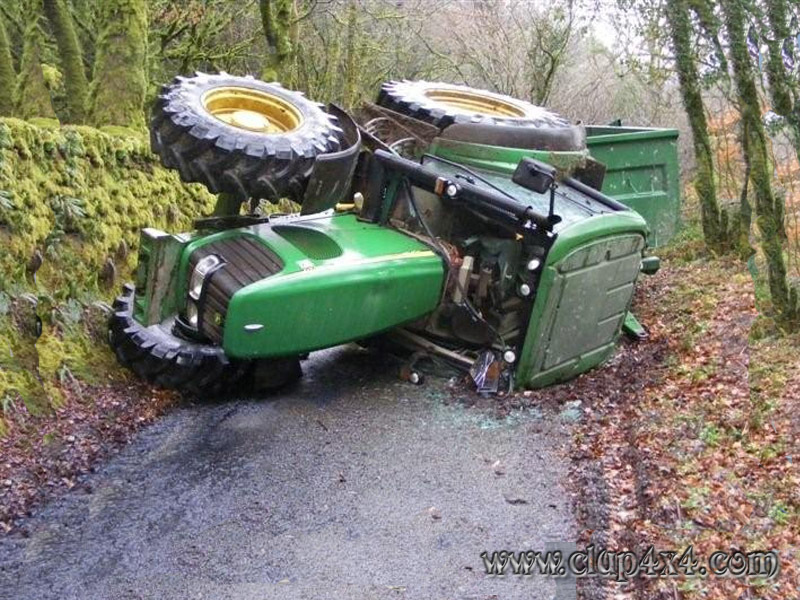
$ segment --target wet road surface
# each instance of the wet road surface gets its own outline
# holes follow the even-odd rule
[[[315,354],[303,365],[306,375],[300,384],[277,398],[188,405],[175,409],[85,480],[90,491],[72,492],[48,505],[27,522],[28,538],[15,534],[0,541],[0,598],[26,599],[147,599],[388,598],[553,599],[557,587],[552,579],[506,575],[502,578],[486,576],[480,554],[485,550],[543,550],[548,542],[566,542],[575,539],[575,526],[563,484],[568,464],[561,452],[570,434],[557,416],[530,411],[498,421],[476,409],[442,401],[450,396],[444,379],[430,378],[419,388],[397,380],[397,364],[350,347]]]

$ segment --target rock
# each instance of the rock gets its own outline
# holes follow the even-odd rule
[[[516,505],[522,505],[528,503],[527,499],[518,491],[507,491],[502,494],[504,498],[509,504]]]
[[[39,249],[35,249],[31,257],[26,266],[26,270],[30,275],[35,275],[43,263],[43,255]]]
[[[574,400],[564,403],[563,408],[560,414],[561,419],[568,422],[577,422],[583,417],[582,406],[582,402],[579,400]]]
[[[112,287],[116,281],[117,269],[111,257],[107,257],[105,262],[99,273],[99,280],[107,286]]]
[[[429,516],[434,520],[439,520],[442,518],[441,513],[438,509],[434,507],[430,507],[427,512],[428,512]]]
[[[501,476],[505,474],[506,472],[505,466],[500,462],[502,461],[497,460],[492,464],[492,468],[494,472],[497,476]]]
[[[124,239],[120,241],[120,242],[116,250],[116,258],[121,261],[127,259],[129,252],[129,247]]]

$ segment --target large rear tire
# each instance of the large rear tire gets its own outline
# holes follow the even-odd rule
[[[216,75],[197,73],[193,78],[177,77],[171,84],[164,86],[153,108],[151,127],[151,146],[166,167],[178,170],[183,181],[201,183],[214,193],[229,193],[242,202],[252,198],[276,202],[283,197],[301,202],[316,155],[340,150],[342,132],[335,117],[325,111],[321,105],[307,99],[299,92],[287,90],[277,83],[267,83],[251,77],[237,77],[223,73]]]
[[[384,83],[378,98],[378,104],[384,107],[431,124],[443,129],[455,123],[473,123],[526,126],[544,128],[567,128],[572,126],[565,118],[542,107],[502,94],[461,85],[438,82],[416,81],[403,80]]]

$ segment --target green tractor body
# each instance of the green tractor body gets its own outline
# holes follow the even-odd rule
[[[346,149],[317,158],[299,215],[233,216],[204,220],[195,233],[174,235],[150,229],[142,232],[137,280],[117,302],[110,328],[111,342],[121,360],[143,376],[172,387],[191,386],[201,393],[224,373],[242,373],[241,366],[260,362],[274,364],[351,341],[388,339],[417,355],[433,355],[470,371],[479,388],[495,390],[500,386],[535,388],[566,380],[603,362],[611,354],[629,316],[635,283],[644,266],[654,271],[653,259],[642,260],[652,230],[643,216],[601,192],[603,176],[586,169],[588,152],[499,146],[494,138],[477,144],[472,130],[458,136],[437,136],[412,158],[401,157],[351,122]],[[651,183],[643,187],[641,169],[649,138],[640,135],[638,153],[627,140],[620,164],[614,164],[615,148],[606,139],[605,170],[614,172],[619,190],[634,180],[624,170],[636,175],[638,201],[655,203],[643,211],[659,224],[661,244],[671,233],[675,207],[661,198],[678,183],[664,169],[676,168],[674,143],[650,157]]]
[[[276,218],[275,223],[256,226],[248,230],[201,238],[189,245],[184,255],[184,282],[188,267],[188,257],[194,253],[215,252],[222,256],[230,256],[240,248],[246,252],[245,239],[251,244],[262,244],[273,257],[275,272],[270,274],[271,266],[260,273],[261,279],[236,291],[225,308],[223,299],[237,283],[215,275],[205,293],[208,301],[202,312],[204,320],[224,317],[224,329],[211,325],[205,327],[213,341],[221,343],[227,355],[243,359],[297,355],[367,337],[430,313],[437,305],[442,293],[444,271],[441,259],[427,245],[391,229],[359,221],[353,214],[321,217],[315,216],[282,224]]]

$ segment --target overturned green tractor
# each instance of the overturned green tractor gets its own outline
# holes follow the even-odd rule
[[[166,85],[154,109],[151,131],[152,149],[186,181],[202,183],[220,196],[218,212],[196,222],[196,232],[173,234],[146,228],[142,233],[136,281],[116,300],[108,337],[120,361],[149,382],[198,394],[215,394],[252,381],[265,388],[283,385],[300,376],[300,359],[313,351],[349,342],[387,341],[408,351],[412,361],[433,356],[468,371],[480,391],[543,386],[572,378],[609,358],[624,327],[642,332],[628,312],[639,272],[656,270],[658,260],[645,255],[649,244],[664,242],[674,231],[678,215],[676,132],[604,127],[594,145],[605,154],[603,164],[593,158],[586,129],[540,107],[507,96],[445,83],[400,81],[384,84],[376,104],[365,105],[356,118],[333,105],[324,107],[276,84],[245,77],[200,74]],[[264,215],[259,206],[289,198],[301,207],[299,213]],[[602,192],[611,173],[616,199]],[[412,363],[405,371],[412,382],[422,379]]]

